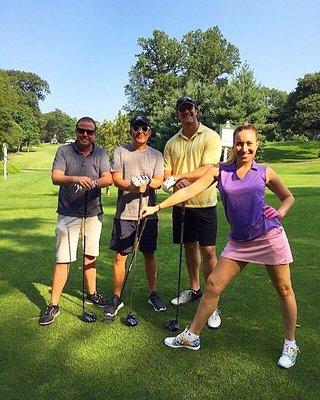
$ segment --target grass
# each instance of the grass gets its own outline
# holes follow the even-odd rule
[[[8,400],[25,399],[41,400],[47,398],[56,400],[103,399],[274,399],[318,399],[320,395],[319,372],[320,359],[318,349],[320,344],[319,325],[319,260],[320,244],[318,235],[320,222],[318,207],[320,180],[319,160],[291,160],[290,164],[281,162],[272,163],[272,167],[279,172],[296,196],[296,204],[284,222],[292,247],[295,259],[291,270],[299,307],[299,326],[297,336],[302,352],[295,367],[287,371],[275,366],[282,344],[282,331],[277,299],[264,269],[260,266],[249,266],[238,279],[233,282],[223,295],[220,303],[223,322],[220,329],[214,331],[204,328],[201,351],[195,352],[169,349],[163,345],[164,323],[174,315],[174,309],[170,305],[165,313],[155,313],[147,303],[147,287],[139,255],[135,278],[134,309],[141,322],[136,328],[123,327],[119,317],[111,326],[101,323],[102,311],[96,310],[100,321],[94,324],[85,324],[78,319],[81,312],[81,257],[72,267],[70,277],[61,302],[62,312],[54,324],[45,328],[38,326],[39,311],[44,308],[49,298],[51,270],[54,259],[54,233],[56,216],[57,188],[51,185],[49,171],[25,172],[0,182],[0,240],[1,263],[0,268],[0,375],[1,379],[0,398]],[[175,295],[178,259],[178,247],[171,245],[171,211],[163,211],[161,215],[157,257],[159,270],[159,291],[167,303]],[[112,189],[109,197],[103,196],[105,213],[100,256],[98,260],[98,286],[108,297],[112,291],[112,253],[107,249],[116,199],[116,190]],[[22,168],[49,169],[56,146],[45,146],[32,153],[13,156]],[[221,206],[219,205],[218,253],[222,250],[228,229]],[[181,328],[192,320],[197,304],[181,308]],[[275,196],[268,194],[268,203],[276,204]],[[126,305],[119,315],[124,316],[129,310]],[[182,281],[187,285],[186,271]],[[128,304],[127,293],[124,300]]]

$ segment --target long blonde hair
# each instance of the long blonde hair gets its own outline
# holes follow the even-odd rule
[[[254,124],[248,123],[250,122],[246,122],[242,124],[237,126],[234,131],[233,134],[233,146],[229,153],[226,163],[229,164],[233,163],[236,159],[235,153],[234,151],[235,141],[236,134],[244,130],[253,130],[255,133],[257,141],[258,141],[259,138],[258,131]]]

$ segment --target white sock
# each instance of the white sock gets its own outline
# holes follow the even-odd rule
[[[193,340],[195,339],[199,339],[199,335],[196,335],[190,332],[189,329],[186,329],[184,333],[187,337]]]
[[[291,347],[296,347],[296,341],[295,340],[291,341],[290,341],[286,339],[285,338],[285,342],[283,342]]]

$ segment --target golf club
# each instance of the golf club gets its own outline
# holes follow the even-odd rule
[[[179,330],[179,300],[180,296],[181,278],[182,263],[183,245],[184,228],[185,214],[185,203],[182,203],[181,210],[181,215],[180,236],[180,245],[179,264],[178,275],[177,296],[178,300],[176,308],[176,314],[175,318],[172,319],[167,322],[165,326],[166,330],[172,331],[174,332]]]
[[[130,272],[135,265],[136,261],[137,252],[139,248],[140,241],[146,224],[146,218],[141,225],[141,220],[140,216],[142,207],[142,201],[143,195],[141,192],[139,199],[139,207],[138,213],[139,211],[138,217],[135,234],[133,246],[133,251],[131,257],[130,262],[129,262],[121,292],[119,297],[122,298]],[[126,325],[133,326],[137,325],[138,321],[137,317],[130,312],[124,320]],[[102,321],[106,323],[111,323],[114,321],[114,317],[105,315]],[[130,308],[132,311],[132,290],[131,292]]]
[[[84,211],[83,226],[83,247],[82,268],[82,313],[81,320],[87,323],[95,322],[97,318],[97,317],[94,313],[90,312],[85,309],[85,266],[86,244],[86,221],[87,217],[88,199],[88,191],[85,191],[84,197],[85,199]]]
[[[134,244],[133,251],[133,256],[131,262],[129,266],[128,271],[133,269],[136,265],[137,253],[139,249],[139,246],[140,242],[146,223],[147,219],[143,219],[142,225],[140,220],[138,225],[137,228],[138,234]],[[134,282],[134,275],[132,272],[131,283],[130,305],[130,311],[126,317],[124,321],[126,325],[131,326],[136,326],[139,322],[137,316],[132,313],[133,305]]]

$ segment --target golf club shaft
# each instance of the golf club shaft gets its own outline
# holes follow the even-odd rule
[[[143,193],[140,193],[139,200],[138,214],[138,218],[136,228],[133,246],[133,251],[128,268],[127,269],[123,285],[121,291],[120,295],[120,299],[121,299],[127,282],[128,277],[133,265],[134,265],[137,251],[139,244],[139,242],[137,246],[137,243],[139,235],[139,227],[141,219],[140,216],[142,207],[142,203]]]
[[[136,266],[137,253],[139,249],[139,246],[142,235],[145,228],[146,222],[148,220],[144,219],[142,223],[141,225],[141,221],[138,227],[137,228],[139,231],[137,238],[134,244],[134,254],[130,270],[134,267]],[[132,310],[133,306],[133,302],[134,282],[134,274],[132,274],[131,288],[130,305],[130,313]]]
[[[179,264],[178,278],[177,293],[177,299],[176,316],[177,321],[179,318],[179,302],[181,286],[181,275],[182,265],[183,245],[184,231],[185,211],[185,203],[182,203],[181,210],[181,217],[180,236],[180,245]]]
[[[88,193],[89,192],[85,191],[84,198],[85,200],[84,205],[84,209],[83,228],[83,248],[82,267],[82,310],[84,314],[85,308],[85,265],[86,245],[86,221],[87,217],[88,199]]]

